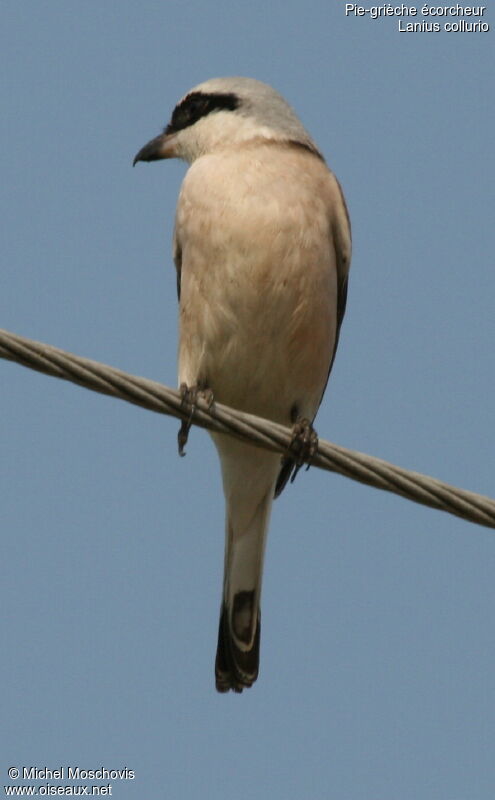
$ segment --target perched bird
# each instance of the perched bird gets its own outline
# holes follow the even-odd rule
[[[174,252],[180,308],[179,382],[185,401],[191,403],[199,390],[223,404],[287,425],[295,425],[294,452],[314,449],[315,439],[311,425],[322,398],[334,358],[345,307],[351,248],[350,222],[341,188],[317,147],[288,103],[272,87],[251,78],[214,78],[195,87],[179,101],[164,132],[142,147],[133,163],[179,157],[190,164],[179,194],[174,237]],[[240,691],[251,686],[258,676],[260,637],[260,598],[265,544],[273,497],[280,493],[294,469],[309,453],[283,457],[217,433],[212,435],[220,457],[226,506],[226,535],[223,590],[215,671],[217,691]],[[183,424],[179,440],[181,449],[187,437],[187,424]]]

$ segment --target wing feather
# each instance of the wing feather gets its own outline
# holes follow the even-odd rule
[[[332,243],[335,250],[337,273],[337,306],[336,310],[337,326],[333,351],[325,384],[320,400],[321,403],[335,358],[338,344],[341,326],[345,313],[347,299],[348,277],[350,265],[352,244],[350,220],[342,189],[336,178],[331,173],[334,183],[334,190],[332,194],[332,200],[329,212],[331,221],[330,227]],[[298,470],[296,464],[290,456],[284,456],[281,460],[281,467],[273,496],[278,497],[290,479],[294,480]]]

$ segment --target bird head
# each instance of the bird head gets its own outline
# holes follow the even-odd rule
[[[241,145],[254,140],[268,140],[298,144],[319,155],[315,144],[291,107],[280,94],[267,84],[251,78],[235,77],[211,79],[193,88],[175,106],[170,121],[162,133],[146,144],[136,155],[133,163],[171,158],[179,158],[191,163],[200,156]]]

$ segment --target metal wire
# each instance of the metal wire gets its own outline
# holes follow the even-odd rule
[[[190,410],[184,407],[179,392],[154,381],[128,374],[115,368],[0,329],[0,357],[55,377],[70,381],[91,390],[116,397],[150,410],[180,418],[189,418]],[[380,459],[327,442],[319,439],[318,451],[311,461],[312,466],[335,472],[362,483],[397,494],[412,501],[444,511],[474,523],[495,528],[495,501],[485,496],[457,488],[431,477],[398,467]],[[236,437],[261,447],[282,453],[286,453],[291,441],[291,430],[270,421],[237,411],[217,403],[209,407],[207,402],[199,398],[192,422],[204,428]]]

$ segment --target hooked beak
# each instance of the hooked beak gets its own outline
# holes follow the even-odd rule
[[[175,134],[162,133],[150,141],[138,152],[133,161],[133,167],[137,162],[142,161],[148,162],[156,160],[172,158],[176,156],[175,148],[176,138]]]

